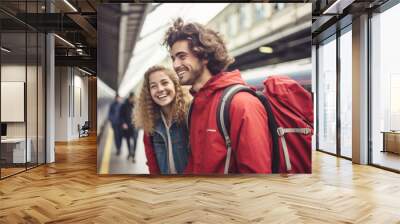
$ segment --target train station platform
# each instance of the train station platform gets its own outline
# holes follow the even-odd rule
[[[98,173],[101,174],[149,174],[148,168],[146,164],[147,161],[144,150],[143,137],[143,131],[139,130],[136,147],[135,160],[134,162],[131,157],[128,160],[128,148],[127,144],[126,139],[122,139],[121,151],[120,155],[116,155],[117,151],[114,141],[114,133],[111,125],[107,122],[104,129],[103,128],[102,138],[98,138],[98,157],[97,155]]]

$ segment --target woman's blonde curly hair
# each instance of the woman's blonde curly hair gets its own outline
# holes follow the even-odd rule
[[[160,117],[160,106],[155,103],[152,98],[150,92],[149,78],[151,74],[158,71],[162,71],[170,78],[173,83],[175,87],[175,99],[171,103],[173,104],[171,112],[172,114],[172,119],[178,122],[185,122],[186,114],[190,100],[190,97],[187,91],[184,90],[179,83],[177,75],[170,69],[160,65],[156,65],[151,67],[145,72],[143,84],[140,93],[137,104],[135,107],[134,116],[135,127],[143,129],[146,134],[152,134],[154,130],[155,123]]]

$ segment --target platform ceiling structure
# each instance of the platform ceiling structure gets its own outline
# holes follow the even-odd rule
[[[97,50],[98,44],[107,43],[108,40],[98,40],[98,30],[100,27],[105,28],[109,38],[117,38],[111,45],[105,44],[104,53],[105,57],[111,51],[117,55],[109,58],[110,63],[102,67],[105,72],[112,75],[104,76],[105,81],[111,88],[116,89],[122,77],[132,53],[145,16],[147,4],[128,3],[122,4],[115,4],[102,18],[98,18],[98,11],[103,3],[116,3],[120,1],[73,0],[41,1],[30,2],[6,0],[0,1],[0,12],[1,28],[2,32],[18,32],[27,28],[41,32],[55,33],[55,66],[71,66],[78,67],[86,71],[92,75],[97,75],[98,71],[97,58],[98,54]],[[14,38],[14,49],[25,44],[25,38]],[[102,23],[98,25],[100,19]],[[9,61],[13,60],[10,56]]]
[[[124,75],[128,65],[146,15],[151,11],[148,7],[157,7],[157,4],[144,4],[150,1],[76,0],[38,1],[32,2],[26,1],[1,0],[0,5],[1,30],[6,31],[16,31],[26,27],[31,27],[39,31],[56,33],[55,44],[55,60],[56,66],[76,66],[98,76],[113,89],[117,90]],[[312,3],[313,8],[312,38],[314,43],[332,34],[336,30],[330,26],[343,17],[348,16],[348,21],[351,22],[351,16],[355,15],[358,10],[373,9],[383,4],[385,0],[300,0],[291,2]],[[248,52],[239,56],[237,61],[245,64],[237,64],[238,67],[246,67],[245,62],[257,60],[258,52]],[[125,1],[125,4],[115,4],[103,13],[97,13],[103,9],[101,3],[120,3]],[[97,64],[97,56],[107,58],[106,63]],[[106,32],[105,39],[99,39],[98,32]],[[25,40],[16,38],[15,45],[22,44]],[[96,50],[101,43],[102,53]],[[346,26],[346,22],[341,22],[339,26]],[[298,35],[289,38],[299,39]],[[118,41],[109,41],[111,37]],[[302,37],[309,36],[303,32]],[[277,43],[280,47],[283,43]],[[280,2],[278,1],[266,1],[270,2]],[[300,47],[298,52],[302,52]]]

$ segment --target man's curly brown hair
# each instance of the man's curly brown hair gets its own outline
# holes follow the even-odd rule
[[[200,59],[204,59],[208,60],[207,68],[213,76],[225,70],[228,66],[234,62],[234,58],[230,57],[227,51],[226,45],[220,34],[211,29],[207,28],[199,23],[185,23],[181,18],[177,18],[173,23],[173,24],[166,32],[163,44],[164,45],[171,49],[174,43],[181,40],[189,40],[189,47],[193,54]]]
[[[158,71],[162,71],[170,78],[174,85],[176,94],[174,99],[171,103],[173,104],[171,112],[172,114],[172,119],[180,123],[185,122],[186,114],[190,100],[189,96],[188,98],[189,93],[184,91],[180,85],[177,75],[171,70],[159,65],[151,66],[144,74],[144,79],[137,104],[135,107],[134,115],[134,119],[135,127],[142,128],[146,134],[151,134],[153,133],[156,121],[160,118],[161,109],[160,106],[155,103],[152,98],[150,92],[149,78],[151,74]]]

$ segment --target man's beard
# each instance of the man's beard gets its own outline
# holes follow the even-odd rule
[[[184,82],[181,82],[182,85],[193,85],[201,76],[204,71],[205,67],[204,65],[200,65],[198,69],[195,69],[191,71],[189,71],[190,74],[188,75],[191,77]]]

